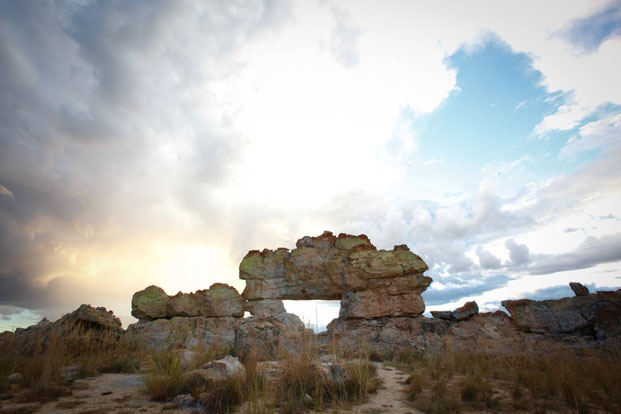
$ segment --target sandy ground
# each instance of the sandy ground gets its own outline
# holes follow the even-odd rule
[[[394,368],[384,364],[377,364],[377,376],[383,380],[383,385],[376,394],[371,394],[369,399],[366,403],[356,406],[352,410],[342,411],[336,411],[339,413],[374,414],[384,413],[405,414],[417,414],[422,413],[417,410],[405,399],[406,391],[406,386],[403,382],[407,378],[406,374]]]
[[[57,401],[44,403],[26,402],[18,404],[10,400],[0,402],[0,414],[10,413],[17,414],[39,413],[43,414],[60,413],[100,414],[161,413],[190,413],[201,412],[195,409],[179,409],[167,404],[150,401],[145,389],[141,376],[125,374],[104,374],[95,378],[89,378],[75,381],[75,386],[71,396],[61,397]],[[405,386],[403,382],[407,375],[394,368],[383,364],[378,364],[378,375],[383,381],[383,386],[374,394],[370,395],[369,401],[350,410],[327,410],[328,413],[349,413],[372,414],[386,413],[405,414],[419,414],[405,399]],[[237,412],[241,414],[247,411],[243,406]]]
[[[43,414],[60,413],[103,414],[109,413],[114,414],[147,413],[162,412],[166,404],[150,401],[145,389],[143,380],[140,375],[122,374],[103,374],[95,378],[90,378],[74,381],[75,388],[71,396],[60,398],[56,401],[42,404],[38,403],[15,404],[10,401],[0,401],[0,413],[39,413]],[[192,410],[166,409],[165,413],[192,413]],[[36,408],[36,411],[29,411],[28,407]]]

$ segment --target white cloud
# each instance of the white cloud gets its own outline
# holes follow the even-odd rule
[[[588,123],[579,128],[578,135],[570,139],[560,153],[560,158],[572,158],[584,151],[621,145],[621,114],[611,116]]]

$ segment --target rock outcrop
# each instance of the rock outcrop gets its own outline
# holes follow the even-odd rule
[[[576,296],[585,296],[589,294],[590,293],[588,288],[582,284],[578,282],[570,282],[569,285],[572,290]]]
[[[63,316],[55,322],[51,322],[44,318],[37,324],[24,329],[16,329],[13,339],[21,352],[28,353],[40,350],[41,347],[45,348],[51,341],[77,341],[88,342],[88,345],[94,349],[99,349],[115,345],[119,342],[124,332],[120,320],[110,311],[103,307],[94,308],[89,305],[83,304],[76,310]]]
[[[299,299],[341,299],[341,313],[344,318],[351,319],[359,318],[370,319],[386,316],[418,315],[424,312],[424,303],[420,295],[432,281],[422,274],[429,269],[422,259],[403,245],[397,246],[392,250],[377,250],[365,234],[357,236],[341,234],[337,237],[330,232],[324,232],[320,237],[304,237],[296,242],[296,249],[279,248],[275,250],[251,251],[245,256],[240,265],[240,278],[246,280],[246,288],[241,295],[250,302],[265,300]]]
[[[134,294],[132,300],[132,315],[142,321],[178,317],[242,317],[244,312],[244,300],[234,287],[221,283],[217,283],[205,290],[200,290],[193,293],[184,293],[180,292],[173,296],[167,295],[164,290],[156,286],[150,286]]]
[[[474,301],[465,303],[462,307],[457,308],[453,311],[431,311],[432,316],[435,318],[452,321],[453,320],[457,320],[459,321],[468,319],[477,314],[479,310],[477,303]]]
[[[570,334],[584,336],[590,336],[600,340],[615,337],[621,337],[621,289],[614,291],[604,291],[562,299],[536,301],[528,299],[502,301],[502,305],[510,312],[512,320],[521,330],[532,333]]]
[[[259,300],[246,302],[245,310],[248,311],[251,315],[262,316],[278,314],[282,313],[286,313],[286,311],[282,300],[276,299],[266,299],[264,300]]]
[[[293,354],[299,353],[303,343],[305,335],[313,335],[312,330],[306,329],[302,321],[296,315],[287,313],[281,313],[276,315],[266,316],[253,316],[240,320],[235,332],[235,353],[243,358],[251,356],[261,359],[273,359],[280,355],[287,352]]]
[[[124,339],[128,341],[143,344],[149,349],[158,351],[177,348],[184,349],[200,346],[208,347],[219,346],[233,348],[235,344],[235,332],[239,319],[231,317],[216,317],[212,318],[202,317],[174,317],[170,319],[143,320],[128,326]]]

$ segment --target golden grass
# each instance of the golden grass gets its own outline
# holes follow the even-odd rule
[[[496,353],[459,351],[452,349],[424,358],[417,354],[411,356],[401,355],[396,357],[395,364],[413,373],[406,382],[408,386],[406,398],[414,403],[417,408],[428,413],[457,412],[461,409],[476,410],[543,412],[547,410],[585,414],[601,411],[611,413],[621,412],[621,358],[618,352],[599,350],[577,349],[558,346],[553,348],[509,353]]]

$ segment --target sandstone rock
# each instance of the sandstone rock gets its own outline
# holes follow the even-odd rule
[[[286,313],[286,311],[282,300],[278,299],[264,299],[266,300],[247,301],[245,309],[252,314],[250,315],[262,316],[273,315],[275,314]]]
[[[112,312],[103,307],[94,308],[84,304],[74,311],[65,315],[58,320],[52,323],[45,318],[37,324],[24,329],[17,330],[14,338],[17,348],[23,353],[27,354],[40,351],[45,348],[52,340],[59,341],[87,341],[89,346],[99,349],[117,345],[123,334],[121,322]]]
[[[132,301],[132,315],[141,320],[152,320],[176,317],[176,316],[189,317],[201,316],[206,317],[242,317],[244,310],[244,300],[234,287],[225,284],[217,283],[205,290],[200,290],[193,293],[184,293],[180,292],[174,296],[170,297],[159,287],[151,286],[134,294]]]
[[[240,319],[229,317],[214,318],[198,317],[174,317],[170,319],[159,319],[151,321],[142,321],[129,325],[123,340],[144,344],[150,350],[161,350],[179,348],[190,348],[198,346],[210,347],[216,345],[234,347],[235,343],[235,330]]]
[[[527,299],[502,301],[502,305],[510,312],[513,322],[521,329],[527,332],[582,335],[599,339],[621,336],[621,289],[616,291],[602,292],[581,296],[551,300],[535,301]]]
[[[578,282],[570,282],[569,285],[572,290],[576,296],[585,296],[589,294],[589,289],[585,286]]]
[[[432,280],[422,275],[428,268],[420,257],[401,246],[390,251],[377,251],[365,235],[355,236],[342,234],[335,238],[329,231],[318,237],[304,237],[297,242],[297,248],[292,250],[281,248],[276,250],[250,251],[240,264],[240,278],[247,281],[246,288],[242,294],[247,300],[272,299],[340,299],[343,294],[350,291],[371,290],[385,290],[387,286],[386,279],[404,279],[396,284],[400,290],[392,294],[406,293],[417,287],[426,288]]]
[[[245,369],[238,358],[227,355],[222,359],[209,362],[203,365],[203,369],[205,372],[206,378],[210,381],[221,381],[236,376],[241,377],[245,376]]]
[[[445,346],[444,339],[449,326],[448,322],[443,320],[419,316],[417,317],[389,317],[374,319],[347,319],[339,318],[334,320],[328,325],[327,330],[319,335],[319,342],[324,346],[335,346],[349,357],[359,357],[366,351],[373,352],[384,358],[391,358],[393,353],[398,353],[402,351],[440,351]]]
[[[463,320],[471,318],[474,315],[478,313],[479,309],[477,304],[475,301],[471,301],[464,304],[463,306],[456,309],[452,312],[452,315],[455,320]]]
[[[168,313],[167,312],[169,297],[164,290],[156,286],[152,285],[133,294],[132,301],[132,310],[130,314],[140,320],[153,320],[167,317]]]
[[[283,352],[298,353],[304,336],[309,334],[301,320],[296,315],[287,313],[282,314],[266,316],[252,316],[241,320],[235,332],[235,350],[237,355],[243,358],[253,355],[262,360],[269,359],[273,359],[280,356]]]
[[[339,318],[354,319],[359,318],[372,319],[389,316],[416,316],[422,314],[425,309],[424,301],[420,295],[422,289],[418,289],[407,293],[401,294],[393,295],[371,291],[347,292],[342,296]]]
[[[452,311],[431,311],[432,316],[435,318],[446,320],[454,320],[453,313]]]

